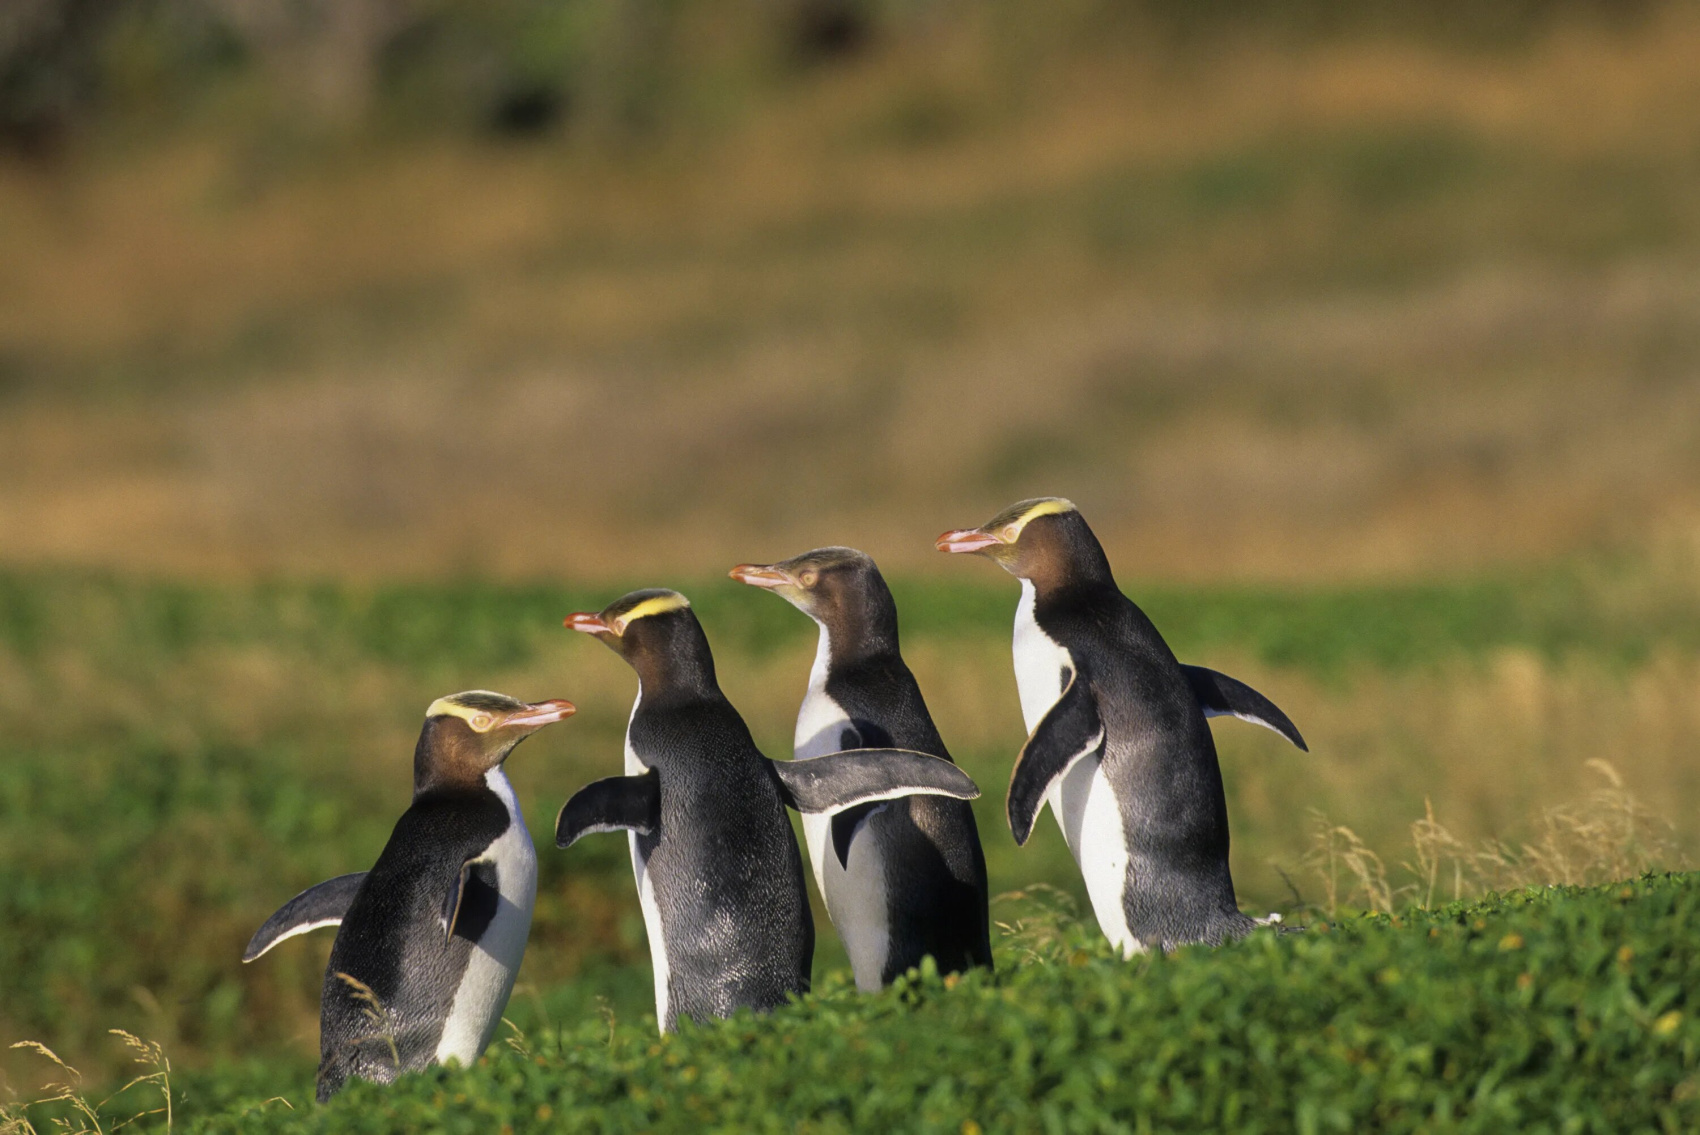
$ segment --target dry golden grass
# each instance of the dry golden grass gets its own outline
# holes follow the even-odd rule
[[[1408,904],[1430,909],[1438,901],[1451,901],[1526,887],[1597,884],[1633,877],[1651,869],[1679,869],[1684,863],[1672,825],[1624,787],[1622,778],[1610,762],[1594,758],[1586,763],[1605,783],[1582,801],[1543,808],[1527,842],[1512,844],[1491,835],[1473,846],[1438,821],[1431,803],[1425,801],[1425,816],[1410,825],[1412,860],[1398,863],[1410,881],[1398,886],[1391,882],[1386,861],[1349,827],[1332,823],[1319,812],[1313,813],[1313,847],[1304,859],[1323,887],[1322,911],[1334,918],[1343,903],[1386,914]]]
[[[691,570],[836,541],[865,545],[887,563],[933,567],[929,536],[1037,491],[1080,498],[1127,572],[1319,578],[1452,567],[1700,532],[1700,152],[1700,18],[1678,4],[1661,20],[1621,34],[1562,27],[1527,49],[1472,53],[1361,38],[1299,47],[1228,41],[1190,55],[1043,53],[1013,68],[970,35],[823,74],[757,115],[638,153],[423,142],[305,160],[194,136],[102,152],[46,170],[0,169],[0,557],[208,572],[539,574]]]
[[[20,1041],[9,1046],[14,1050],[25,1050],[49,1062],[58,1070],[49,1074],[63,1079],[46,1081],[41,1093],[30,1100],[13,1100],[0,1103],[0,1135],[41,1135],[29,1114],[31,1108],[64,1104],[64,1108],[56,1109],[50,1130],[65,1135],[107,1135],[149,1117],[160,1116],[167,1134],[174,1127],[170,1061],[162,1045],[142,1039],[123,1029],[110,1029],[109,1034],[120,1039],[131,1062],[152,1070],[140,1073],[98,1101],[90,1098],[84,1086],[82,1073],[38,1041]],[[159,1107],[136,1111],[134,1100],[128,1100],[117,1111],[126,1114],[112,1114],[112,1103],[133,1088],[151,1084],[163,1100]]]
[[[1303,724],[1314,752],[1296,761],[1283,753],[1246,753],[1250,739],[1218,729],[1236,841],[1236,875],[1248,902],[1282,902],[1281,870],[1305,891],[1303,865],[1320,857],[1329,865],[1324,895],[1305,897],[1329,909],[1344,901],[1340,881],[1353,880],[1360,904],[1373,909],[1512,886],[1618,878],[1651,865],[1674,866],[1693,854],[1695,834],[1686,822],[1700,804],[1700,669],[1691,657],[1664,656],[1630,673],[1586,661],[1554,665],[1523,654],[1507,654],[1485,666],[1465,663],[1445,673],[1360,677],[1343,690],[1285,695],[1283,705]],[[1600,761],[1621,779],[1602,790],[1596,785]],[[1292,675],[1268,683],[1291,691]]]

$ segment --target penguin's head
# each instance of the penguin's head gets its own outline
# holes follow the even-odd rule
[[[567,628],[593,635],[623,657],[639,674],[647,689],[653,682],[702,682],[714,686],[712,657],[707,640],[686,596],[668,589],[644,589],[627,594],[597,613],[581,612],[570,615],[563,622]]]
[[[474,690],[439,698],[429,706],[415,756],[416,788],[448,784],[470,784],[501,764],[521,740],[547,725],[560,721],[576,712],[573,704],[561,698],[530,704],[497,692]]]
[[[826,547],[768,565],[741,564],[731,569],[728,576],[745,584],[771,590],[825,626],[832,627],[852,621],[869,608],[881,608],[892,605],[889,592],[874,561],[864,553],[847,547]]]
[[[1008,507],[979,528],[951,530],[940,536],[935,545],[941,552],[983,554],[1020,579],[1032,580],[1041,587],[1075,578],[1102,576],[1109,579],[1109,567],[1100,544],[1074,504],[1066,499],[1053,497],[1024,500]]]

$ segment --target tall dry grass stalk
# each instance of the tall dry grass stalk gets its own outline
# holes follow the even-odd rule
[[[1351,828],[1331,823],[1320,811],[1312,811],[1313,847],[1304,861],[1322,880],[1327,911],[1332,915],[1338,909],[1342,898],[1362,897],[1364,907],[1375,912],[1391,912],[1396,892],[1388,885],[1384,862]],[[1346,885],[1342,892],[1342,875]]]
[[[352,1038],[348,1043],[350,1047],[359,1047],[374,1041],[382,1042],[388,1050],[394,1068],[399,1072],[401,1065],[394,1027],[389,1012],[375,992],[365,983],[345,972],[337,971],[334,976],[348,987],[353,998],[362,1005],[362,1015],[372,1027],[372,1032],[366,1036]]]
[[[1671,824],[1628,791],[1618,770],[1607,760],[1591,759],[1586,764],[1604,783],[1582,800],[1543,809],[1534,821],[1531,839],[1513,843],[1492,835],[1472,845],[1452,832],[1435,815],[1432,802],[1425,800],[1425,816],[1410,825],[1412,857],[1398,865],[1411,879],[1396,886],[1390,882],[1384,860],[1349,827],[1335,824],[1320,812],[1313,813],[1312,846],[1303,859],[1322,882],[1325,913],[1334,918],[1343,904],[1389,914],[1404,900],[1426,909],[1435,905],[1437,891],[1448,883],[1452,901],[1495,891],[1549,885],[1592,885],[1630,877],[1650,869],[1681,867],[1683,859]]]
[[[55,1114],[51,1129],[61,1135],[108,1135],[152,1116],[162,1116],[166,1133],[172,1130],[174,1120],[170,1062],[160,1043],[145,1041],[123,1029],[110,1029],[108,1033],[121,1039],[135,1062],[151,1069],[135,1076],[105,1098],[93,1102],[85,1092],[82,1074],[45,1045],[35,1041],[20,1041],[10,1047],[36,1053],[56,1066],[61,1079],[46,1082],[41,1094],[31,1100],[0,1103],[0,1135],[42,1135],[29,1115],[33,1108],[63,1104],[66,1114]],[[132,1088],[150,1084],[161,1093],[162,1106],[132,1112],[120,1117],[109,1114],[111,1104]]]

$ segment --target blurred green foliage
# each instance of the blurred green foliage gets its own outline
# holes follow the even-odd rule
[[[627,590],[626,585],[505,584],[486,581],[361,584],[276,582],[226,586],[88,572],[41,572],[0,569],[0,647],[26,661],[67,643],[103,661],[174,658],[199,647],[259,644],[307,649],[330,663],[378,662],[424,675],[519,666],[534,661],[545,643],[558,643],[562,616],[576,610],[598,610]],[[1700,650],[1700,616],[1687,595],[1637,589],[1629,580],[1635,567],[1579,563],[1453,582],[1291,587],[1124,582],[1182,657],[1230,647],[1268,663],[1330,678],[1351,667],[1400,668],[1431,665],[1500,648],[1525,648],[1554,659],[1578,651],[1628,664],[1643,660],[1660,645]],[[891,581],[906,635],[949,638],[1005,635],[1013,617],[1015,595],[1012,582],[901,576]],[[682,583],[719,652],[762,657],[781,646],[813,639],[814,627],[781,603],[716,578]],[[1637,596],[1631,601],[1609,602],[1612,593]]]

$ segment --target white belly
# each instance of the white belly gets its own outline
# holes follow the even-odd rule
[[[647,872],[647,861],[640,848],[638,834],[630,831],[628,838],[635,879],[652,959],[658,1030],[666,1032],[669,1002],[668,986],[670,970],[661,916],[655,896],[653,883]],[[629,776],[640,775],[650,768],[637,755],[631,744],[629,718],[624,747],[625,774]],[[632,710],[634,719],[641,701],[641,685]]]
[[[440,1063],[452,1057],[467,1066],[476,1061],[492,1039],[508,1001],[524,954],[535,902],[536,880],[536,853],[511,785],[500,767],[486,773],[486,782],[508,808],[510,825],[484,855],[495,864],[499,897],[495,916],[472,951],[443,1028],[435,1059]]]
[[[841,866],[832,844],[829,816],[808,815],[803,818],[805,837],[814,873],[830,917],[846,948],[859,990],[870,993],[881,989],[881,979],[889,950],[889,925],[883,856],[875,839],[860,827],[849,849],[848,867]]]
[[[830,816],[803,814],[802,826],[813,875],[833,924],[845,946],[859,990],[878,991],[889,947],[889,933],[884,861],[876,841],[861,828],[851,843],[847,868],[841,865],[832,845]],[[824,690],[831,647],[823,627],[808,689],[801,707],[794,736],[794,759],[804,760],[842,751],[843,733],[850,724],[848,714]]]
[[[1123,902],[1129,863],[1125,835],[1117,803],[1102,772],[1100,757],[1091,754],[1076,761],[1054,784],[1046,797],[1075,859],[1080,868],[1097,921],[1106,938],[1126,956],[1143,951],[1143,945],[1129,932]]]

